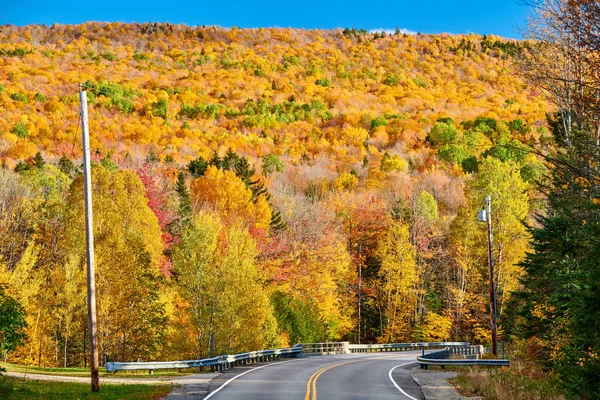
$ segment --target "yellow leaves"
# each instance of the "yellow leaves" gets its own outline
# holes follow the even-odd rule
[[[389,140],[389,136],[386,130],[386,126],[379,126],[374,129],[371,135],[371,140],[370,138],[369,143],[381,149],[385,148],[387,145]]]
[[[36,154],[38,150],[37,146],[26,139],[19,139],[8,151],[6,156],[16,159],[26,159],[32,157]]]
[[[206,206],[215,208],[223,220],[229,224],[233,223],[252,224],[259,228],[268,228],[271,217],[271,211],[265,197],[261,195],[256,199],[256,203],[252,203],[252,191],[247,188],[242,180],[236,176],[233,171],[224,171],[213,166],[209,166],[202,177],[195,179],[191,185],[191,202],[197,211]]]
[[[584,366],[587,364],[597,364],[600,358],[599,356],[590,346],[585,352],[583,357],[580,357],[576,365],[580,366]]]
[[[260,229],[268,229],[270,225],[272,212],[269,204],[267,200],[264,195],[259,195],[254,206],[253,214],[255,221],[255,226]]]
[[[30,307],[34,303],[34,299],[37,295],[44,281],[44,277],[41,270],[35,267],[39,257],[40,246],[31,241],[23,253],[20,260],[12,271],[8,270],[5,265],[0,264],[0,283],[8,286],[8,293],[12,296],[29,311],[31,311]]]
[[[365,141],[368,137],[368,133],[364,128],[349,126],[345,126],[341,133],[341,137],[345,142],[346,144],[357,147],[362,147]]]
[[[318,315],[309,318],[321,321],[326,327],[325,338],[331,340],[340,337],[349,331],[355,326],[351,316],[353,315],[354,293],[351,287],[354,277],[354,267],[346,246],[344,236],[329,233],[318,237],[316,241],[311,243],[297,243],[291,259],[286,261],[286,284],[278,286],[278,290],[282,290],[318,311]]]
[[[590,183],[588,179],[584,177],[579,177],[575,178],[575,183],[579,185],[584,188],[588,188],[590,187]]]
[[[421,325],[423,330],[422,333],[423,337],[422,340],[426,341],[435,342],[447,340],[450,338],[450,331],[452,327],[452,322],[450,318],[429,311],[423,318]]]
[[[419,280],[419,275],[416,262],[416,251],[410,240],[409,226],[390,219],[388,223],[388,231],[380,241],[375,253],[381,262],[381,266],[378,272],[377,301],[383,310],[383,314],[387,319],[383,341],[393,341],[405,339],[405,335],[409,334],[409,323],[416,306],[417,294],[415,287]]]
[[[535,304],[531,313],[532,315],[533,316],[542,320],[553,319],[554,317],[555,307],[551,305],[544,303],[543,304],[535,303]]]
[[[241,179],[237,177],[233,171],[225,171],[210,165],[206,171],[203,177],[199,177],[192,182],[191,187],[192,202],[196,209],[200,209],[204,204],[208,204],[216,208],[221,215],[233,217],[242,216],[247,216],[250,212],[252,207],[250,203],[252,196],[251,191],[245,187],[245,185]]]
[[[214,333],[216,348],[219,353],[246,351],[258,348],[268,347],[276,338],[275,328],[276,324],[272,314],[272,310],[261,282],[262,278],[256,264],[257,249],[255,242],[246,229],[238,225],[228,226],[222,223],[216,212],[202,210],[193,218],[181,237],[181,241],[172,249],[173,260],[179,275],[179,290],[181,295],[187,302],[184,307],[191,317],[189,326],[194,330],[197,343],[203,354],[207,354],[208,346],[207,338]],[[214,319],[215,314],[221,317]]]
[[[358,179],[355,174],[347,172],[343,172],[335,179],[333,183],[333,187],[338,191],[351,190],[357,187],[358,183]]]
[[[117,245],[130,245],[139,240],[139,245],[143,245],[152,265],[158,267],[162,256],[163,244],[161,238],[161,233],[156,216],[149,208],[145,190],[139,178],[131,171],[121,170],[111,172],[105,168],[99,166],[92,169],[92,181],[94,220],[94,230],[98,247],[97,257],[104,256],[107,264],[102,267],[109,268],[110,259],[118,250]],[[83,177],[77,177],[71,185],[71,191],[68,201],[70,213],[67,223],[72,246],[79,247],[85,245],[84,236],[76,226],[83,223]]]
[[[406,172],[408,169],[408,162],[398,155],[394,155],[390,157],[384,157],[381,162],[381,170],[384,172],[397,171]]]
[[[366,181],[365,184],[368,189],[377,189],[381,187],[385,176],[385,174],[378,168],[373,167],[368,169],[368,176]]]
[[[388,129],[387,134],[416,142],[424,127],[416,122],[423,116],[445,110],[458,119],[473,118],[472,103],[477,102],[477,109],[494,110],[499,98],[507,98],[522,90],[522,81],[513,74],[505,73],[502,83],[494,79],[494,72],[499,69],[496,55],[475,51],[463,60],[449,50],[459,45],[460,39],[443,39],[435,46],[430,37],[384,38],[365,45],[345,36],[333,38],[319,32],[276,29],[253,32],[238,29],[212,32],[211,45],[198,47],[197,35],[178,32],[169,36],[158,30],[153,41],[140,48],[138,27],[121,24],[103,27],[107,36],[98,40],[99,49],[85,33],[67,41],[70,34],[61,29],[39,28],[55,38],[54,45],[3,44],[1,48],[12,51],[19,47],[35,53],[22,57],[4,57],[0,62],[7,65],[0,74],[0,79],[9,79],[17,89],[34,88],[47,96],[45,119],[52,120],[47,130],[38,129],[39,139],[34,142],[38,146],[46,138],[50,147],[71,123],[72,103],[59,99],[64,93],[56,90],[58,81],[74,81],[77,76],[89,79],[104,75],[116,82],[128,82],[134,90],[135,111],[129,115],[106,112],[114,107],[109,100],[97,97],[90,116],[99,123],[97,132],[102,131],[98,148],[115,148],[114,142],[120,141],[119,153],[125,154],[134,140],[123,143],[115,131],[128,123],[140,125],[135,131],[143,144],[153,144],[162,147],[174,144],[175,150],[197,149],[210,142],[215,127],[231,131],[240,126],[240,117],[221,117],[211,121],[193,120],[197,132],[181,132],[179,119],[173,118],[170,126],[160,118],[153,122],[150,105],[169,95],[169,116],[173,117],[183,102],[192,104],[213,99],[234,111],[249,98],[264,97],[273,104],[294,100],[309,104],[317,100],[324,102],[335,117],[367,113],[373,116],[405,108],[417,129]],[[543,102],[522,96],[522,106],[507,110],[507,119],[521,109],[525,121],[543,120]],[[300,146],[305,136],[291,124],[280,123],[277,127],[282,137],[289,138],[289,147]],[[99,71],[109,63],[93,63],[84,55],[90,50],[118,55],[107,71]],[[390,87],[379,84],[391,67],[406,84]],[[36,111],[11,101],[1,102],[5,108],[14,107],[14,115],[34,115]],[[144,135],[139,132],[152,125],[161,126],[162,135]],[[227,52],[236,63],[237,67],[225,67],[219,62]],[[24,28],[13,28],[9,37],[20,38],[31,33]],[[289,150],[287,145],[267,147],[262,154]],[[461,90],[463,69],[472,76],[465,90]],[[287,69],[280,68],[285,55],[297,58],[299,62],[290,62]],[[86,24],[74,28],[77,32],[97,31],[95,27]],[[313,83],[320,78],[329,78],[332,85],[326,88]],[[348,120],[347,125],[358,129],[368,128],[368,124]],[[255,152],[253,145],[245,143],[239,148],[243,152]],[[115,35],[127,38],[116,45],[108,39]],[[273,43],[273,36],[293,38],[282,43]],[[382,131],[376,147],[383,148],[386,140]],[[411,77],[418,77],[430,86],[415,84]],[[0,122],[0,130],[7,132],[6,123]],[[217,147],[216,141],[210,145],[212,151]],[[317,154],[320,149],[316,148],[309,151]],[[313,128],[320,122],[311,121]],[[180,83],[187,77],[186,86]],[[55,111],[63,115],[57,119]],[[16,120],[10,116],[5,121]]]
[[[489,326],[481,326],[483,325],[477,323],[473,329],[473,338],[472,342],[475,343],[490,343],[491,341],[491,332]]]

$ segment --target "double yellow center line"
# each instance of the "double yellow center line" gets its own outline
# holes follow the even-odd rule
[[[357,362],[362,360],[355,360],[334,364],[324,367],[312,374],[307,383],[306,390],[305,400],[312,400],[317,400],[317,396],[316,383],[321,374],[330,369],[347,364]],[[311,392],[312,394],[312,399],[311,398]]]
[[[311,375],[307,383],[306,390],[305,400],[317,400],[317,391],[316,387],[317,379],[325,372],[330,369],[340,366],[348,364],[353,363],[364,361],[370,361],[378,359],[387,358],[394,358],[398,356],[381,356],[379,357],[367,358],[363,358],[329,365],[320,369]]]

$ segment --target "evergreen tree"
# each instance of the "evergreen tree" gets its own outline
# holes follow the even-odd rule
[[[208,164],[214,166],[218,168],[222,168],[223,164],[223,161],[219,155],[217,151],[214,151],[212,156],[208,162]]]
[[[227,170],[234,168],[237,164],[237,163],[240,159],[240,157],[230,148],[229,148],[222,161],[222,169]],[[245,158],[241,158],[244,159],[245,161]]]
[[[181,223],[181,229],[189,222],[193,213],[191,203],[189,192],[185,180],[185,175],[181,172],[179,172],[177,181],[175,189],[179,199],[179,220]]]
[[[509,328],[510,333],[535,343],[540,362],[557,373],[568,390],[578,398],[600,398],[600,388],[597,384],[597,378],[600,374],[600,359],[597,355],[600,351],[600,299],[598,295],[600,291],[600,242],[600,156],[593,142],[594,133],[584,128],[571,130],[569,143],[558,139],[566,137],[559,115],[549,121],[557,142],[563,148],[549,159],[552,169],[551,180],[548,186],[548,209],[546,214],[538,216],[539,228],[532,229],[534,252],[530,253],[522,264],[525,274],[522,280],[522,288],[511,305],[515,312]]]
[[[46,162],[45,161],[43,158],[43,157],[40,152],[37,152],[33,159],[33,164],[35,167],[42,170]]]
[[[195,177],[198,177],[203,176],[209,164],[205,161],[203,157],[199,156],[198,158],[189,162],[187,166],[188,171]]]

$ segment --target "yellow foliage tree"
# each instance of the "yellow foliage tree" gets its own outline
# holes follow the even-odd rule
[[[229,224],[241,223],[250,226],[254,225],[258,228],[268,228],[271,220],[271,210],[267,200],[264,195],[259,195],[254,204],[252,200],[252,192],[233,171],[220,169],[213,166],[209,166],[202,177],[196,178],[191,185],[191,197],[193,206],[197,211],[206,206],[213,208],[218,212],[223,221]]]
[[[190,316],[191,327],[195,333],[198,356],[208,356],[212,340],[215,351],[222,354],[250,350],[279,344],[276,326],[271,306],[266,295],[256,263],[257,250],[255,242],[246,230],[238,226],[229,227],[223,224],[215,212],[201,211],[191,220],[180,241],[173,249],[173,259],[182,297],[188,302],[187,310]]]
[[[410,235],[409,226],[401,222],[390,219],[388,223],[388,229],[378,246],[376,250],[376,255],[382,264],[378,273],[377,300],[383,322],[381,336],[377,339],[384,343],[388,343],[409,338],[413,326],[415,322],[415,313],[418,294],[416,289],[419,278],[416,261],[416,252],[410,241]]]
[[[163,250],[162,235],[156,216],[148,206],[144,187],[137,175],[130,171],[119,170],[112,172],[101,166],[92,169],[92,182],[95,244],[99,350],[102,355],[114,360],[127,360],[154,357],[162,337],[164,325],[163,306],[159,301],[159,268]],[[65,240],[68,254],[76,258],[81,268],[85,263],[85,254],[83,180],[81,176],[73,181],[67,203],[66,231]],[[80,296],[86,295],[81,291]]]

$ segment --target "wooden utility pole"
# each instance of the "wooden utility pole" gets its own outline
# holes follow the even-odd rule
[[[359,243],[359,256],[358,267],[359,271],[358,278],[358,328],[357,343],[361,345],[361,324],[362,302],[362,239]]]
[[[491,215],[491,196],[486,196],[486,202],[487,214],[486,218],[488,231],[488,250],[489,272],[489,281],[490,303],[491,332],[492,334],[492,351],[495,356],[498,356],[497,347],[497,337],[496,314],[496,291],[494,283],[494,259],[493,250],[494,248]]]
[[[93,227],[92,210],[91,183],[90,152],[90,146],[88,126],[87,97],[86,93],[79,83],[80,93],[81,114],[82,130],[83,156],[83,167],[86,229],[87,275],[88,291],[87,295],[88,305],[90,352],[91,382],[92,392],[99,392],[99,364],[96,333],[96,311],[94,259]]]

